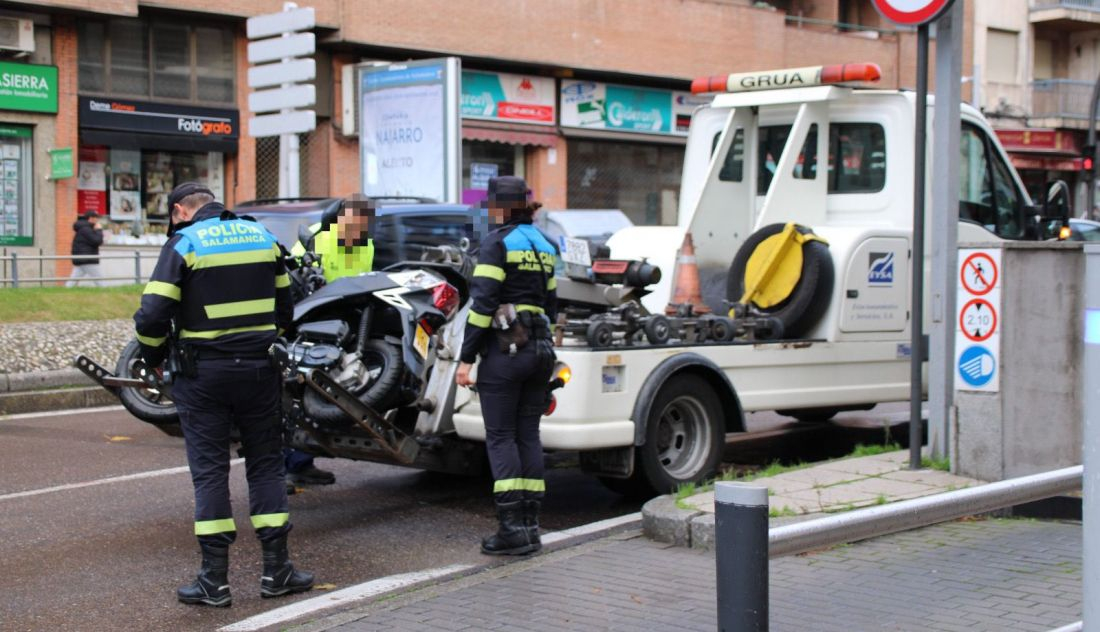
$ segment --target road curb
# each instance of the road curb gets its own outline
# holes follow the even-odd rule
[[[642,523],[641,513],[634,513],[542,535],[543,549],[538,555],[507,559],[497,558],[483,564],[458,564],[438,569],[379,578],[295,603],[218,628],[218,632],[251,632],[270,628],[323,631],[362,618],[363,614],[355,611],[378,602],[507,566],[513,563],[534,562],[545,555],[639,528]],[[352,595],[373,584],[383,586],[391,584],[392,588],[353,597],[343,597],[339,594]],[[405,582],[401,579],[422,574],[427,578]],[[315,614],[319,616],[312,619],[305,618]],[[338,612],[324,612],[338,608]],[[285,612],[287,616],[280,616],[280,612]]]
[[[22,392],[63,387],[94,385],[93,381],[75,367],[56,370],[0,374],[0,393]]]
[[[98,387],[62,388],[23,392],[0,392],[0,416],[50,411],[89,408],[119,404],[117,398],[107,391]]]
[[[690,548],[692,544],[692,521],[705,513],[694,509],[683,509],[677,506],[675,497],[670,494],[652,499],[644,505],[641,511],[643,532],[645,536],[652,540]],[[706,538],[705,534],[700,531],[699,538]],[[713,540],[713,528],[710,536]]]

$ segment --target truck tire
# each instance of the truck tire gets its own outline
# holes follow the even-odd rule
[[[784,335],[791,338],[802,337],[815,326],[829,306],[833,289],[835,273],[832,259],[828,246],[823,242],[812,240],[802,244],[803,261],[800,278],[789,296],[778,304],[765,308],[753,306],[753,310],[760,315],[774,317],[782,323]],[[731,265],[727,281],[727,300],[732,303],[740,301],[745,290],[745,276],[750,258],[759,246],[767,239],[782,232],[786,225],[777,223],[766,226],[752,234],[739,249]],[[812,230],[802,226],[795,226],[801,234],[812,234]]]
[[[614,329],[611,323],[601,320],[597,320],[590,323],[587,327],[585,336],[588,346],[598,348],[608,347],[612,345],[614,338]]]
[[[643,331],[646,338],[651,345],[663,345],[667,343],[671,335],[671,324],[667,317],[660,315],[654,315],[647,318],[643,326]]]
[[[183,436],[176,407],[166,394],[154,389],[125,387],[119,389],[119,398],[125,409],[138,419],[153,425],[166,434],[176,437]],[[140,358],[140,346],[137,340],[131,340],[123,349],[116,364],[115,371],[116,376],[127,378],[134,377],[130,372],[130,365],[133,360]]]
[[[721,461],[725,443],[725,436],[721,404],[718,397],[705,381],[689,375],[678,375],[671,378],[663,385],[654,399],[647,422],[644,444],[636,448],[634,477],[637,485],[659,494],[672,493],[680,484],[703,481],[715,473]]]
[[[365,346],[365,355],[370,356],[366,362],[368,366],[380,366],[382,372],[367,388],[364,392],[357,394],[358,398],[377,412],[384,413],[394,401],[405,373],[405,365],[402,355],[401,349],[381,339],[370,339]],[[341,409],[327,400],[313,389],[306,387],[303,399],[303,407],[307,415],[323,425],[345,426],[353,422]]]

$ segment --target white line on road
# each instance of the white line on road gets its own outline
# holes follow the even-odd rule
[[[56,492],[121,482],[166,476],[189,472],[188,466],[181,466],[172,468],[143,472],[76,483],[0,495],[0,501],[8,500]],[[238,458],[230,461],[231,465],[237,465],[244,462],[244,459]]]
[[[35,418],[41,417],[60,416],[83,414],[124,410],[124,406],[119,405],[108,406],[50,411],[17,414],[9,415],[0,415],[0,421],[4,421]]]
[[[371,597],[418,583],[475,568],[473,564],[456,564],[450,566],[386,577],[367,582],[298,602],[260,614],[221,628],[217,632],[250,632],[297,618],[342,604]]]

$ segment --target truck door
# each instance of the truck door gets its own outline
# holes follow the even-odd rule
[[[960,242],[965,240],[966,225],[978,226],[1004,239],[1024,239],[1027,232],[1024,201],[1012,171],[985,131],[974,124],[963,122],[960,141],[960,181],[959,202]]]

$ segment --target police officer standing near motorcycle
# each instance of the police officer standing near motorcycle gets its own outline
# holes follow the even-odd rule
[[[296,570],[288,560],[287,539],[291,527],[284,478],[280,416],[280,381],[266,353],[279,331],[289,325],[293,311],[283,255],[274,237],[260,224],[236,216],[215,200],[211,191],[199,183],[187,182],[175,187],[167,200],[171,215],[168,237],[134,319],[143,359],[149,367],[158,367],[171,355],[172,396],[179,412],[195,494],[195,531],[202,553],[202,566],[195,581],[176,592],[181,603],[229,606],[228,551],[236,536],[229,494],[230,426],[239,428],[248,481],[251,522],[262,547],[261,596],[272,597],[309,590],[314,580],[312,574]]]
[[[481,356],[476,383],[485,425],[487,449],[494,482],[494,496],[499,522],[498,532],[482,540],[482,553],[493,555],[523,555],[541,549],[538,522],[539,507],[545,491],[543,454],[538,425],[546,406],[546,390],[555,362],[550,324],[556,316],[556,284],[553,271],[558,251],[531,222],[538,203],[529,203],[526,181],[513,175],[489,179],[487,206],[491,220],[502,225],[483,239],[470,288],[471,303],[456,381],[461,387],[475,384],[470,376],[473,363]]]

